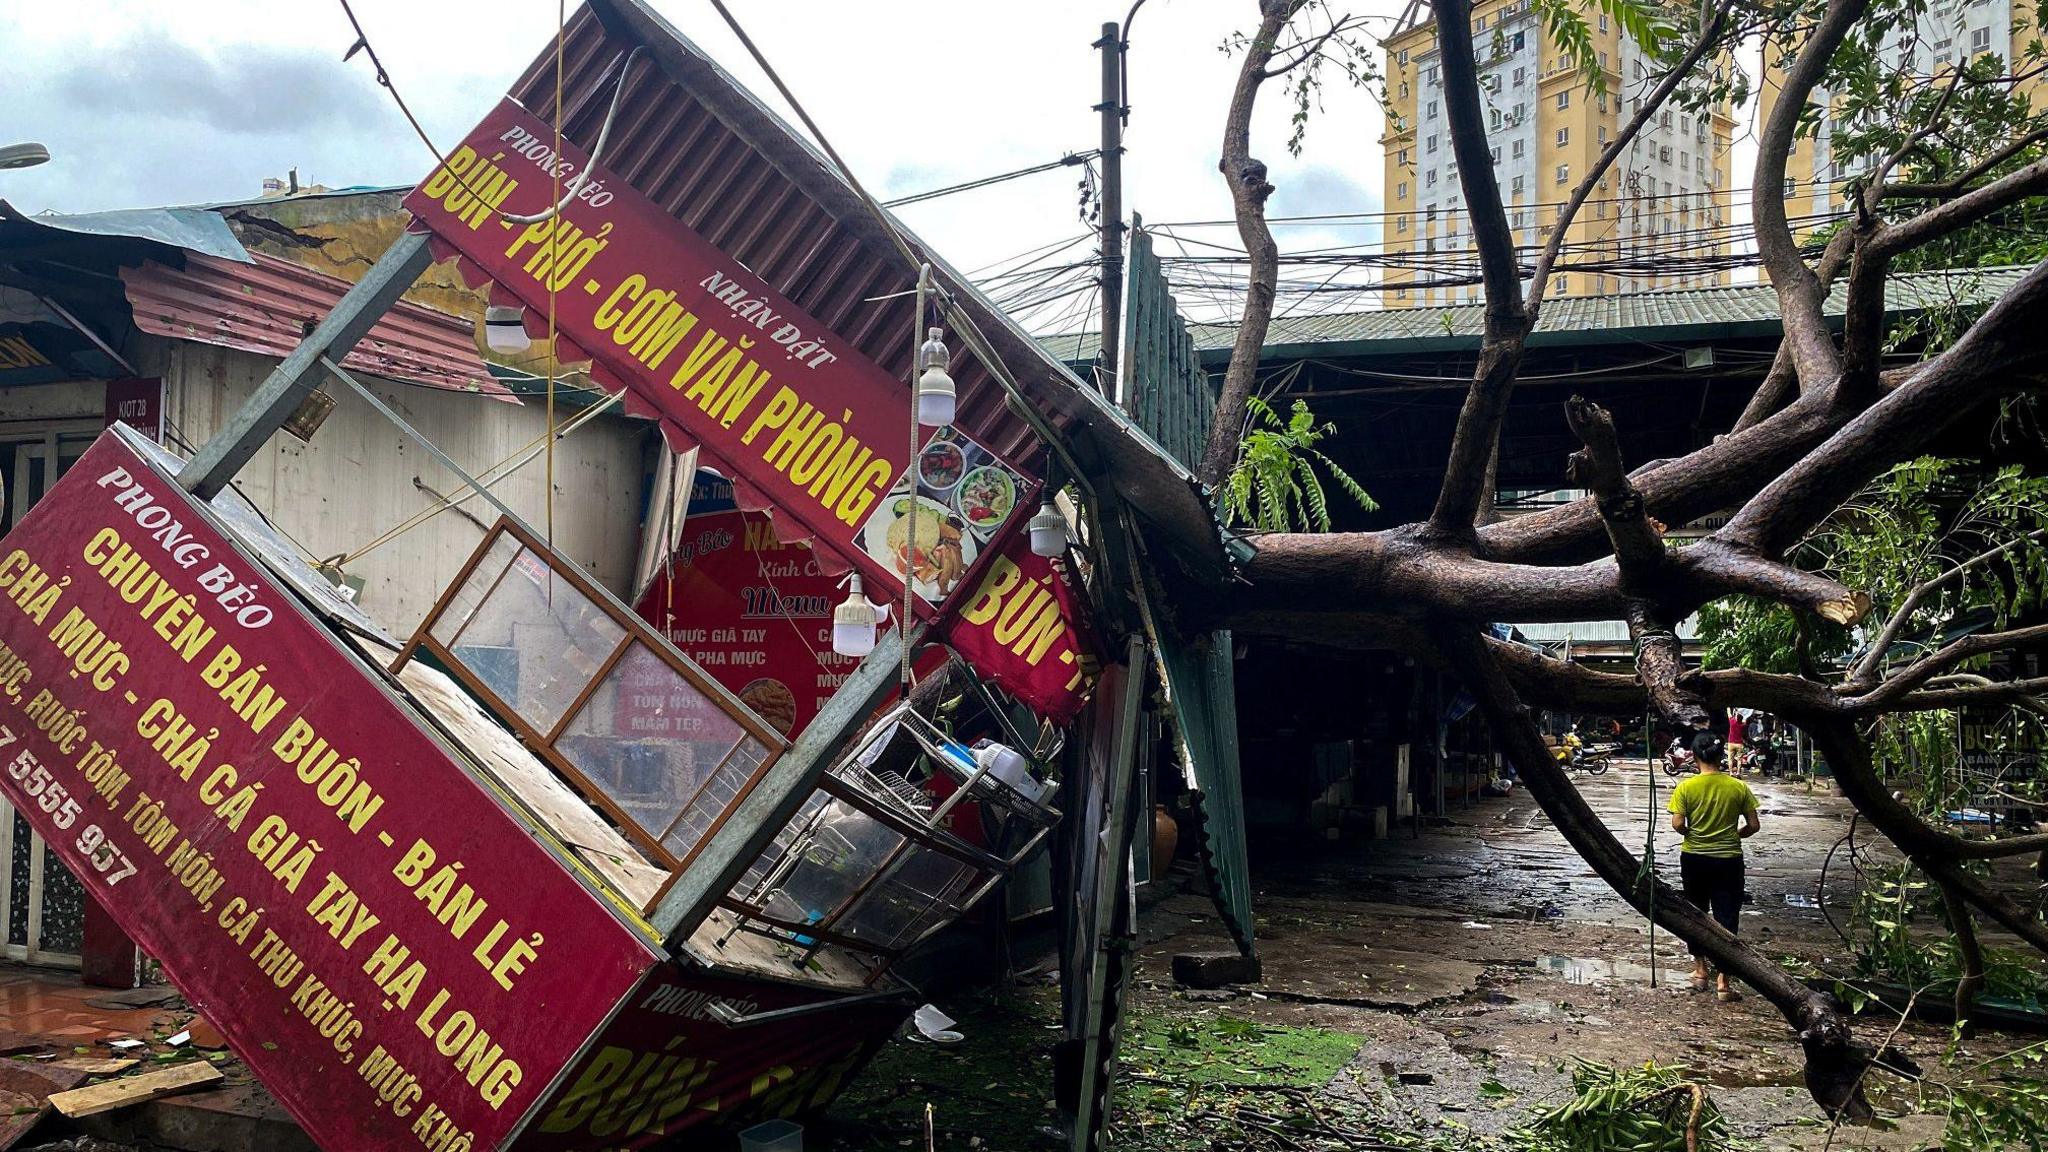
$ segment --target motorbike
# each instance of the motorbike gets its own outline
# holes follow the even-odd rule
[[[1744,773],[1772,777],[1780,775],[1776,757],[1768,745],[1752,746],[1745,751],[1741,766]]]
[[[1676,778],[1699,771],[1693,752],[1683,738],[1675,738],[1665,750],[1663,769],[1666,775]]]
[[[1552,749],[1553,758],[1561,765],[1582,770],[1592,775],[1604,774],[1608,769],[1613,746],[1604,746],[1598,749],[1589,749],[1575,730],[1566,733]]]

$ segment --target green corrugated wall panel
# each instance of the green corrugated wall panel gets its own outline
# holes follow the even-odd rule
[[[1141,428],[1185,466],[1195,468],[1213,414],[1214,398],[1192,337],[1167,286],[1162,267],[1141,224],[1133,229],[1127,260],[1124,331],[1124,362],[1119,365],[1124,408]]]
[[[1187,645],[1169,634],[1156,636],[1169,696],[1184,739],[1194,783],[1200,799],[1202,849],[1216,906],[1241,951],[1250,956],[1254,949],[1254,924],[1235,706],[1233,642],[1229,631],[1214,631]]]

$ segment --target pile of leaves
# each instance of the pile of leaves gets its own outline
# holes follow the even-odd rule
[[[1685,1068],[1652,1063],[1626,1068],[1591,1061],[1574,1060],[1572,1098],[1538,1115],[1530,1130],[1532,1146],[1566,1152],[1700,1152],[1726,1143],[1722,1117],[1704,1084],[1687,1078]]]

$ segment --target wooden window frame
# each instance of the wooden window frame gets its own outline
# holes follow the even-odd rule
[[[582,798],[603,813],[653,863],[670,874],[642,911],[651,910],[789,747],[789,742],[636,614],[624,612],[580,568],[510,517],[500,517],[438,598],[388,668],[394,678],[423,649],[437,665],[490,710],[530,750],[573,787]],[[742,733],[682,805],[666,827],[657,832],[644,828],[555,745],[637,641],[739,726]],[[520,557],[516,550],[445,646],[432,634],[462,588],[466,587],[502,537],[534,555],[623,631],[617,642],[547,731],[541,731],[494,691],[452,650],[478,611],[490,601]],[[677,856],[662,841],[695,806],[711,784],[750,738],[762,744],[766,754],[689,852]]]

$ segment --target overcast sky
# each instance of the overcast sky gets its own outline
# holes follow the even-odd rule
[[[73,0],[33,3],[0,2],[0,32],[10,63],[0,75],[0,141],[41,140],[55,157],[43,167],[0,174],[0,196],[21,210],[70,212],[254,198],[264,178],[297,166],[301,181],[334,187],[412,183],[433,163],[361,57],[341,61],[353,37],[337,0]],[[1123,20],[1129,0],[864,0],[732,0],[731,7],[865,183],[888,198],[1045,162],[1097,144],[1098,57],[1090,46],[1104,20]],[[1154,223],[1227,218],[1230,204],[1214,165],[1235,61],[1218,50],[1227,35],[1256,21],[1256,0],[1150,0],[1133,25],[1126,205]],[[489,109],[521,68],[551,42],[557,15],[551,0],[354,0],[356,10],[397,85],[438,145],[454,143]],[[1274,91],[1266,99],[1254,149],[1274,170],[1276,216],[1380,209],[1380,111],[1361,92],[1334,92],[1299,161],[1284,150],[1289,109]],[[972,269],[1086,231],[1075,215],[1078,170],[1063,169],[902,209],[903,218],[959,268]],[[705,0],[654,0],[667,18],[778,109],[767,85]],[[1378,238],[1375,232],[1303,227],[1282,232],[1291,247]],[[1395,0],[1372,0],[1391,15]]]

